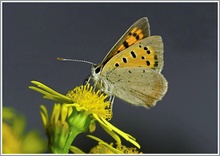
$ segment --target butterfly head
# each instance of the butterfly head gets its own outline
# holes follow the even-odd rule
[[[98,81],[100,77],[100,74],[102,70],[103,66],[102,64],[96,64],[92,65],[91,71],[91,75],[94,80],[94,81]]]

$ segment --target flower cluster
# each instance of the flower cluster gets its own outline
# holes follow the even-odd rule
[[[53,153],[68,153],[70,149],[74,153],[85,153],[77,147],[72,146],[73,140],[81,133],[88,132],[94,132],[96,128],[97,121],[103,129],[111,136],[113,137],[117,144],[117,147],[114,147],[110,144],[108,144],[94,136],[89,135],[87,136],[99,142],[98,146],[95,147],[89,152],[94,153],[137,153],[136,148],[132,148],[132,150],[130,150],[121,144],[120,136],[134,145],[138,148],[141,146],[136,142],[135,138],[112,125],[109,121],[112,117],[112,107],[107,95],[103,93],[99,90],[96,91],[90,84],[79,86],[70,91],[65,95],[59,93],[47,86],[37,81],[33,81],[31,82],[37,86],[30,86],[29,88],[39,92],[43,94],[44,98],[56,101],[50,116],[45,105],[41,105],[41,115],[44,127],[48,138],[49,145],[49,150]]]

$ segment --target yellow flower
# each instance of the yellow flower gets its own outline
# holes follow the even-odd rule
[[[15,112],[16,111],[12,108],[7,107],[3,107],[3,111],[2,134],[2,139],[3,137],[2,144],[2,149],[4,154],[14,154],[41,153],[46,151],[46,140],[43,139],[37,131],[33,130],[26,133],[24,132],[25,126],[25,118],[21,115]]]
[[[102,128],[116,140],[120,143],[120,139],[117,134],[123,137],[128,141],[135,145],[136,147],[140,148],[140,146],[135,140],[132,136],[120,130],[108,122],[112,117],[111,103],[107,100],[108,96],[98,90],[97,92],[90,84],[79,86],[70,91],[69,91],[67,95],[63,95],[57,92],[45,85],[41,83],[36,81],[31,82],[39,87],[30,86],[29,88],[44,94],[44,98],[45,98],[59,102],[59,103],[54,105],[53,111],[51,116],[49,117],[46,107],[41,105],[41,114],[44,126],[49,140],[49,144],[50,150],[54,153],[67,153],[73,141],[78,134],[90,130],[92,133],[95,129],[95,121],[98,121]]]
[[[94,154],[142,154],[142,152],[140,152],[134,147],[127,147],[121,144],[116,142],[115,146],[113,143],[111,143],[109,144],[105,142],[99,138],[91,135],[87,135],[88,137],[93,139],[97,141],[98,141],[98,145],[92,148],[89,153]],[[73,153],[80,154],[86,154],[83,151],[78,148],[74,146],[71,146],[70,149]]]
[[[132,147],[127,147],[119,143],[116,143],[116,147],[115,148],[113,143],[111,143],[109,144],[105,142],[99,138],[91,135],[86,135],[89,137],[97,141],[98,141],[98,145],[94,147],[90,150],[90,153],[95,154],[95,153],[104,154],[142,154],[142,152],[139,152],[136,148]]]
[[[109,120],[112,118],[112,112],[111,105],[110,101],[106,101],[108,96],[100,92],[100,90],[96,91],[94,89],[90,84],[86,84],[88,85],[83,85],[75,88],[75,89],[68,92],[67,97],[69,97],[74,103],[75,101],[75,105],[77,104],[79,105],[75,108],[79,111],[84,109],[84,110],[89,112],[92,114],[96,114],[100,117]],[[69,106],[71,106],[70,104]]]

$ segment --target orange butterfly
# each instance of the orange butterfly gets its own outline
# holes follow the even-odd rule
[[[161,73],[164,64],[163,57],[163,44],[161,36],[150,36],[149,23],[147,17],[143,17],[134,23],[122,36],[118,41],[112,48],[100,64],[92,66],[90,79],[94,80],[95,86],[99,87],[103,91],[112,97],[112,102],[115,96],[129,103],[139,106],[143,106],[147,108],[155,106],[157,101],[161,100],[167,91],[168,85],[167,81]]]

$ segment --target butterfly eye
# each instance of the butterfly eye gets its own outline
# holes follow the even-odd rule
[[[95,73],[98,74],[101,70],[101,66],[97,66],[95,70]]]

